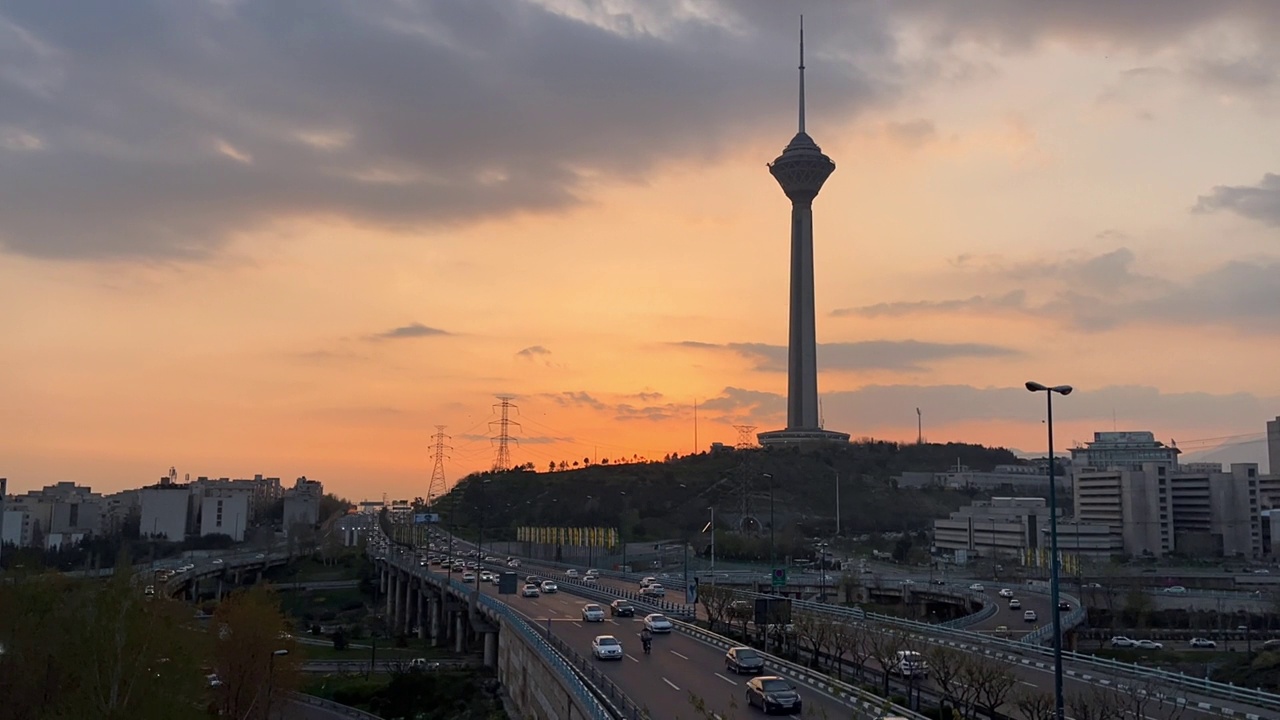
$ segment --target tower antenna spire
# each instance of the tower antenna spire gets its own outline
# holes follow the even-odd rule
[[[799,59],[799,100],[798,129],[800,133],[805,133],[805,78],[804,45],[803,14],[800,17],[800,39],[799,48],[800,52]]]

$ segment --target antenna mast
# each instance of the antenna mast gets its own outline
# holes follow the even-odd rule
[[[509,412],[511,408],[519,408],[511,402],[515,396],[496,395],[500,403],[493,406],[500,409],[500,420],[490,422],[490,426],[497,424],[499,433],[498,437],[492,440],[497,440],[498,446],[493,466],[494,471],[505,471],[511,469],[510,449],[508,444],[513,440],[510,436],[510,426],[520,427],[519,423],[509,419]]]
[[[798,129],[800,133],[805,133],[805,76],[804,53],[804,41],[803,14],[800,17],[800,42],[799,47],[800,51],[799,64],[799,100]]]
[[[444,468],[445,451],[454,449],[444,444],[445,439],[450,437],[444,434],[445,425],[435,425],[437,431],[434,436],[434,449],[432,455],[434,459],[434,465],[427,492],[428,505],[434,505],[434,501],[446,493],[446,480]]]

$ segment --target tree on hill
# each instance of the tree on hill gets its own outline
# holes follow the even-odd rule
[[[300,686],[301,661],[294,638],[287,634],[288,623],[281,611],[278,597],[266,586],[258,585],[246,590],[239,590],[219,604],[209,624],[209,639],[212,644],[215,672],[223,684],[219,689],[220,710],[230,717],[265,720],[273,702],[278,709],[281,697]]]

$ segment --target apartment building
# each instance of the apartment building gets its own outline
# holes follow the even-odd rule
[[[1170,476],[1170,492],[1175,548],[1181,554],[1197,556],[1227,556],[1260,557],[1263,553],[1258,467],[1256,463],[1234,463],[1225,472],[1219,464],[1199,464],[1184,466]]]
[[[102,497],[86,487],[79,486],[72,482],[60,482],[40,489],[9,498],[5,504],[3,536],[5,542],[11,542],[16,545],[55,548],[78,542],[85,537],[102,533]]]
[[[251,516],[256,489],[251,486],[229,482],[225,483],[207,482],[198,488],[199,518],[200,535],[220,534],[230,536],[235,543],[243,541]]]
[[[1106,526],[1113,537],[1112,545],[1129,554],[1162,557],[1174,549],[1170,511],[1170,477],[1173,467],[1159,462],[1146,463],[1104,469],[1076,468],[1074,482],[1075,520],[1080,523]]]
[[[900,488],[918,488],[931,487],[951,489],[971,489],[994,490],[1010,489],[1014,492],[1043,494],[1047,496],[1049,485],[1048,462],[1025,465],[998,465],[991,472],[973,470],[959,463],[943,472],[905,472],[895,479]],[[1061,490],[1070,490],[1070,474],[1063,469],[1069,462],[1064,462],[1056,468],[1056,485]]]
[[[193,494],[189,483],[174,483],[168,478],[162,478],[158,484],[139,489],[140,511],[140,534],[144,537],[177,542],[184,540],[193,524]]]
[[[293,488],[285,491],[284,496],[284,506],[283,527],[287,535],[291,532],[291,528],[301,525],[313,528],[319,521],[320,500],[323,496],[323,485],[318,481],[308,480],[305,476],[297,479]]]

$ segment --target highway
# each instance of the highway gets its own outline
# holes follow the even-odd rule
[[[623,661],[591,661],[634,702],[649,711],[651,717],[678,720],[710,717],[696,710],[691,701],[695,697],[704,701],[706,710],[724,718],[739,718],[749,715],[744,700],[746,676],[738,677],[724,670],[724,652],[678,632],[655,636],[650,656],[643,655],[639,634],[643,617],[607,619],[602,623],[581,622],[581,608],[588,600],[563,592],[532,598],[496,595],[496,585],[481,583],[482,592],[496,596],[544,631],[550,623],[551,633],[563,640],[585,658],[590,658],[592,638],[602,634],[612,634],[622,642],[626,655]],[[851,717],[851,711],[844,703],[813,688],[800,686],[804,709],[802,717],[823,718],[829,720]]]
[[[1218,711],[1198,708],[1197,702],[1216,707],[1221,703],[1210,698],[1170,688],[1158,688],[1159,692],[1168,693],[1171,699],[1163,704],[1152,701],[1144,710],[1147,720],[1188,720],[1223,716]],[[999,601],[997,614],[977,626],[978,631],[1004,624],[1012,630],[1020,626],[1025,631],[1030,624],[1021,620],[1024,609],[1035,609],[1042,621],[1046,621],[1050,610],[1048,596],[1037,593],[1014,594],[1025,604],[1023,608],[1015,611],[1007,608],[1007,600],[997,597],[1000,586],[989,586],[984,583],[985,591],[992,600]],[[1035,690],[1051,693],[1053,685],[1052,661],[1035,655],[1027,658],[1010,656],[1010,672],[1017,682],[1014,693]],[[538,603],[536,607],[546,607],[546,614],[539,616],[545,625],[545,617],[552,617],[553,632],[559,632],[560,624],[554,619],[558,615],[563,621],[566,611],[576,620],[582,604],[589,601],[560,593],[553,595],[550,603]],[[1104,675],[1093,670],[1072,672],[1068,662],[1064,682],[1064,692],[1069,699],[1074,694],[1091,691]],[[680,636],[682,647],[689,644],[705,647],[703,667],[722,674],[722,654],[688,637]],[[526,562],[520,573],[538,573],[540,577],[561,581],[564,571]],[[599,579],[600,588],[611,588],[635,592],[639,587],[612,577]],[[1251,712],[1258,717],[1272,717],[1267,710],[1236,705],[1239,717]],[[597,633],[593,628],[587,628],[583,637],[584,656],[589,652],[590,639]],[[703,676],[696,685],[715,693],[715,684]],[[919,684],[925,690],[936,691],[937,687],[931,678]],[[1013,717],[1021,717],[1015,708],[1006,705],[1001,711]],[[1174,705],[1173,697],[1186,698],[1186,709]],[[1122,685],[1127,681],[1107,679],[1105,683],[1113,686]],[[611,676],[630,695],[630,690],[622,681]],[[509,602],[520,610],[519,598],[512,598]],[[650,692],[654,689],[642,682],[639,689]],[[646,694],[631,698],[638,702],[650,696]],[[878,670],[879,666],[873,659],[867,665]],[[810,690],[805,693],[806,702],[816,691]],[[711,677],[726,683],[713,672]],[[968,646],[967,651],[977,650],[977,646]],[[698,614],[705,619],[701,605]],[[655,642],[655,654],[660,646]],[[1128,681],[1137,687],[1141,683]]]

